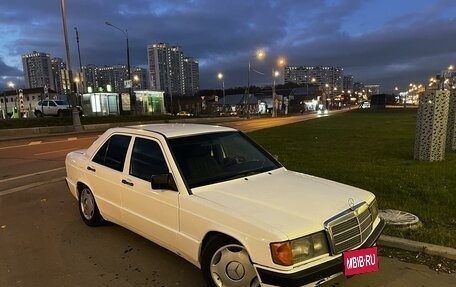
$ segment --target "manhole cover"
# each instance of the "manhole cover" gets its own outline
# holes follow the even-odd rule
[[[388,224],[399,227],[416,228],[420,227],[421,223],[418,217],[417,216],[407,212],[403,211],[390,209],[385,209],[387,210],[379,210],[379,217],[383,219]]]

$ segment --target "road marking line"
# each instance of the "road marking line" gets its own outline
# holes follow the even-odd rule
[[[37,142],[32,142],[28,144],[21,145],[11,146],[0,147],[0,150],[10,149],[14,148],[27,147],[33,145],[41,144],[41,145],[58,143],[63,142],[67,142],[69,141],[68,138],[64,140],[46,142],[40,141],[41,142],[35,141]],[[97,136],[76,138],[76,140],[77,140],[96,139],[100,137],[100,135],[95,135]]]
[[[74,141],[79,139],[76,137],[71,137],[66,140],[68,141]]]
[[[2,191],[0,191],[0,197],[5,195],[21,191],[32,188],[47,184],[61,181],[65,179],[65,176],[57,178],[51,180],[43,181],[29,184],[6,190]]]
[[[40,175],[56,171],[64,170],[66,168],[64,167],[59,167],[61,168],[50,169],[52,170],[41,171],[36,173],[23,175],[15,177],[4,179],[0,180],[0,183],[24,178],[37,175]]]
[[[57,153],[65,151],[71,151],[79,149],[80,148],[71,148],[69,149],[57,150],[46,152],[34,154],[34,156],[36,156],[48,154]]]

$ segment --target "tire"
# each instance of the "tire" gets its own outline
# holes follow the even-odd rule
[[[208,287],[259,287],[260,285],[259,280],[246,249],[238,242],[234,239],[222,236],[215,236],[209,240],[204,249],[202,254],[201,267],[204,279]]]
[[[64,114],[62,110],[58,110],[57,115],[57,117],[63,117]]]
[[[104,225],[105,221],[99,212],[94,196],[90,189],[85,186],[79,191],[79,209],[82,220],[89,226],[97,226]]]
[[[43,115],[41,111],[37,110],[35,112],[35,116],[38,117],[43,117]]]

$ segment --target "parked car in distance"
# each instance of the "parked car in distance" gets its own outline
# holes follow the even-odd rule
[[[220,116],[235,116],[239,115],[237,113],[237,111],[226,111],[224,112],[220,112]]]
[[[320,109],[317,111],[318,116],[319,115],[328,115],[328,109],[324,108]]]
[[[352,251],[372,250],[384,227],[384,223],[378,216],[378,206],[375,196],[370,192],[317,177],[288,170],[271,155],[242,132],[226,127],[196,124],[150,124],[109,129],[87,149],[70,152],[65,159],[67,185],[71,193],[78,201],[79,212],[83,221],[90,226],[97,226],[109,221],[125,227],[166,248],[200,268],[207,286],[300,286],[316,282],[321,283],[344,273],[345,261],[355,266],[343,258]]]
[[[68,103],[66,101],[60,100],[53,100],[47,99],[45,100],[39,101],[35,107],[34,108],[34,113],[36,117],[51,116],[58,116],[60,117],[66,115],[70,115],[71,113],[72,106]],[[82,116],[82,108],[78,106],[77,108],[80,116],[81,114]]]
[[[180,111],[175,115],[180,116],[189,116],[189,117],[194,115],[186,111]]]
[[[371,107],[371,105],[370,101],[364,101],[360,103],[359,108],[363,109],[367,109]]]

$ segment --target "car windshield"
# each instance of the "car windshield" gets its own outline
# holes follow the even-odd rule
[[[185,137],[175,138],[169,140],[170,146],[178,165],[181,170],[186,181],[190,188],[216,183],[236,178],[248,176],[272,170],[282,166],[269,154],[243,134],[239,132],[221,132]]]

